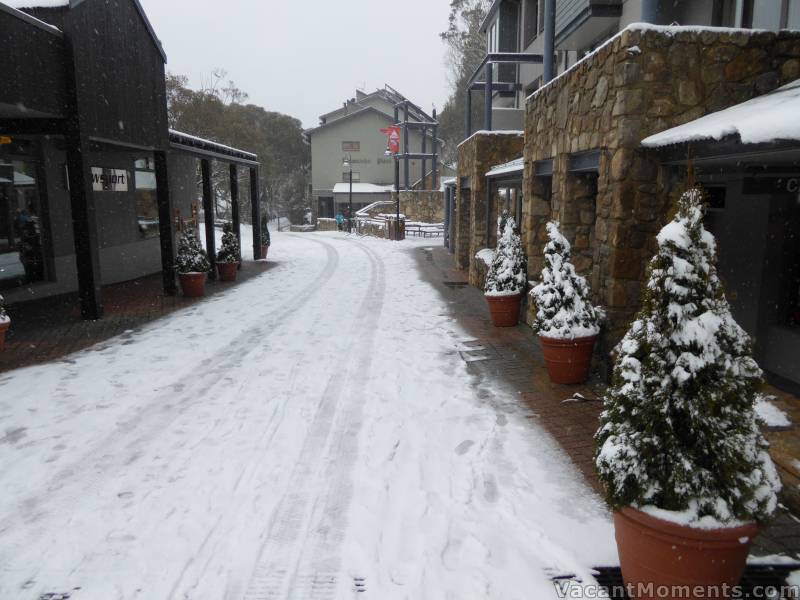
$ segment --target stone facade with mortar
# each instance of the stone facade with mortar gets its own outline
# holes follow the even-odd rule
[[[479,131],[463,142],[458,148],[458,166],[455,219],[455,260],[457,268],[469,270],[470,284],[481,287],[483,281],[475,255],[479,250],[496,245],[496,227],[492,225],[490,239],[486,240],[486,214],[487,186],[486,173],[493,167],[520,157],[523,151],[524,138],[522,132],[491,132]],[[494,211],[489,217],[493,220],[497,218]]]
[[[546,237],[545,224],[550,219],[557,219],[573,245],[576,268],[590,280],[595,301],[608,309],[609,321],[601,348],[607,352],[622,335],[639,306],[640,288],[647,264],[656,249],[655,235],[666,220],[682,182],[675,180],[674,172],[661,166],[656,155],[641,149],[640,144],[645,137],[755,97],[800,77],[800,32],[751,32],[681,28],[628,28],[586,59],[529,98],[526,107],[524,198],[522,235],[529,260],[529,278],[538,279]],[[569,172],[571,154],[600,150],[598,173],[592,174]],[[553,178],[534,177],[534,162],[553,160]]]
[[[440,191],[423,191],[409,190],[400,192],[400,212],[405,215],[407,220],[425,223],[442,223],[444,220],[444,193]],[[392,201],[396,201],[396,192],[392,194]],[[392,212],[385,209],[381,212]]]

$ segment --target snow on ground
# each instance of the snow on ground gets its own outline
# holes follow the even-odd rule
[[[503,387],[473,381],[458,353],[466,335],[449,314],[446,301],[419,276],[413,252],[430,241],[396,243],[331,234],[274,234],[269,257],[278,265],[256,278],[148,326],[52,364],[0,375],[0,598],[35,600],[45,593],[72,591],[72,600],[141,599],[175,600],[278,599],[540,599],[557,597],[548,576],[571,574],[590,582],[589,566],[616,563],[612,526],[605,510],[549,436],[527,418],[518,398]]]
[[[755,409],[757,418],[763,425],[771,427],[787,427],[791,425],[790,420],[785,412],[773,404],[766,398],[762,396],[758,398],[755,404]]]

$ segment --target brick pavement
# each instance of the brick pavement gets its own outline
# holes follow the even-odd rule
[[[51,361],[141,327],[150,322],[203,300],[190,298],[165,296],[162,291],[161,275],[157,274],[123,283],[103,287],[104,317],[97,321],[85,321],[81,319],[77,294],[71,294],[9,306],[8,311],[12,318],[12,327],[8,334],[5,352],[0,353],[0,372]],[[245,261],[235,283],[209,281],[206,288],[207,298],[259,275],[275,266],[275,262]]]
[[[542,426],[559,444],[596,493],[603,493],[595,472],[593,460],[594,447],[593,436],[598,427],[604,384],[599,365],[594,365],[592,374],[586,385],[564,386],[551,383],[547,374],[539,344],[531,328],[523,324],[515,328],[496,328],[492,326],[482,292],[467,284],[467,273],[454,268],[452,257],[438,244],[432,250],[422,249],[417,250],[420,269],[424,276],[446,299],[453,315],[468,334],[468,339],[463,342],[461,354],[470,372],[482,380],[488,379],[504,384],[519,395],[532,420]],[[752,551],[754,555],[763,556],[782,553],[800,559],[800,518],[783,506],[774,519],[757,539]],[[587,401],[566,401],[577,393],[581,394]],[[780,394],[785,402],[788,395]]]

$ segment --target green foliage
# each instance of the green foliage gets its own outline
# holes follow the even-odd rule
[[[516,230],[515,220],[511,216],[504,215],[498,218],[498,243],[485,281],[485,294],[490,295],[509,295],[523,293],[527,284],[527,260],[523,250],[520,237]]]
[[[5,306],[4,296],[0,295],[0,321],[2,321],[8,319],[8,315]]]
[[[598,435],[597,469],[612,507],[651,505],[669,511],[685,512],[695,521],[703,519],[720,522],[764,520],[774,511],[780,483],[753,414],[761,372],[751,355],[749,338],[733,319],[716,270],[715,238],[703,228],[702,193],[694,188],[681,196],[676,216],[658,235],[659,250],[650,264],[640,312],[617,349],[612,386],[607,393]]]
[[[590,298],[590,289],[586,279],[578,274],[570,260],[571,245],[559,230],[559,224],[554,221],[547,224],[549,241],[544,250],[545,265],[542,271],[540,283],[531,290],[530,295],[537,309],[533,329],[542,336],[558,339],[570,339],[593,336],[599,333],[601,322],[605,316],[603,310],[594,306]]]
[[[266,216],[262,218],[261,227],[261,244],[265,246],[270,246],[271,242],[270,233],[268,225],[268,220]]]
[[[176,271],[181,274],[192,273],[207,272],[212,268],[206,252],[202,247],[197,237],[193,228],[189,226],[185,226],[181,234],[178,245],[178,251],[176,259]]]
[[[223,233],[221,245],[216,257],[217,262],[236,263],[241,262],[241,254],[239,242],[233,230],[231,225],[226,223],[223,228]]]
[[[440,34],[448,49],[449,82],[451,86],[451,94],[439,116],[440,134],[446,145],[444,151],[443,159],[446,164],[455,164],[457,160],[457,146],[463,139],[466,107],[465,94],[466,84],[486,54],[486,37],[480,30],[480,25],[492,3],[488,0],[451,0],[448,29]],[[472,119],[475,129],[479,129],[483,112],[483,98],[480,93],[473,94]]]
[[[167,75],[168,110],[170,127],[255,153],[260,157],[262,189],[258,193],[272,215],[289,216],[293,222],[301,222],[305,211],[307,187],[310,180],[310,147],[302,141],[302,123],[293,117],[270,111],[253,104],[244,104],[248,96],[229,81],[225,86],[221,82],[226,74],[217,70],[209,84],[198,90],[189,89],[186,76]],[[227,164],[214,163],[215,188],[225,188],[229,177]],[[242,211],[243,222],[247,222],[249,211]],[[241,191],[244,195],[247,183]]]

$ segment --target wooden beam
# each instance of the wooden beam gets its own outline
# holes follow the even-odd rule
[[[156,151],[154,155],[159,219],[160,242],[162,266],[162,282],[165,295],[172,296],[177,295],[175,265],[174,228],[172,216],[172,209],[169,186],[167,155],[165,151]]]
[[[211,165],[208,159],[201,160],[202,183],[204,216],[206,241],[206,249],[211,266],[209,273],[209,279],[216,279],[216,256],[215,233],[215,206],[211,176]]]

